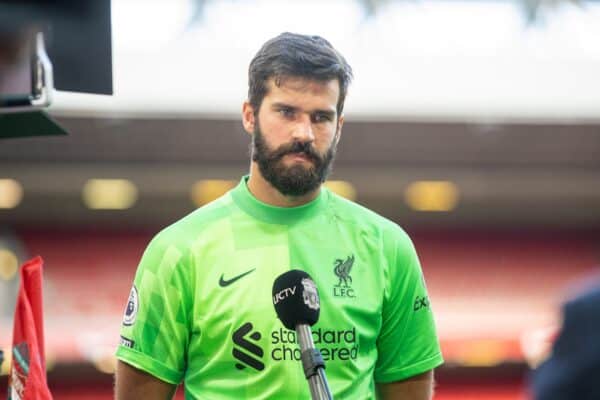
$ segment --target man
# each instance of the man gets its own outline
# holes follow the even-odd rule
[[[321,316],[313,328],[313,340],[325,359],[327,377],[335,399],[372,399],[378,390],[384,399],[428,399],[432,396],[433,369],[443,362],[419,262],[409,237],[395,224],[321,187],[328,174],[342,130],[344,101],[352,73],[346,61],[327,41],[319,37],[284,33],[264,44],[249,66],[249,100],[243,104],[243,125],[253,140],[250,174],[232,191],[160,232],[149,245],[141,261],[124,318],[120,345],[117,351],[116,399],[170,399],[177,384],[183,382],[187,399],[306,399],[311,397],[299,359],[300,354],[294,332],[286,330],[276,316],[270,297],[274,278],[291,269],[303,269],[315,279],[321,297]]]
[[[552,355],[534,371],[532,379],[532,389],[536,400],[568,400],[572,399],[585,400],[591,400],[600,399],[600,385],[597,380],[600,374],[600,285],[587,291],[564,305],[562,329],[553,346]]]

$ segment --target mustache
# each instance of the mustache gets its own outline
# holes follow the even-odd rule
[[[301,154],[305,156],[314,162],[318,163],[322,162],[322,158],[318,152],[313,147],[310,142],[303,142],[295,141],[287,145],[283,145],[273,152],[270,158],[274,161],[278,160],[289,154]]]

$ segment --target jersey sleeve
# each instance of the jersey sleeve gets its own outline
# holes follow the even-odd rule
[[[123,318],[119,343],[116,354],[117,358],[162,380],[174,384],[180,383],[185,373],[189,336],[191,301],[191,281],[187,252],[176,245],[171,235],[163,232],[156,236],[145,250],[137,270]]]
[[[405,379],[432,369],[443,363],[443,359],[440,348],[430,303],[423,275],[417,254],[411,240],[405,232],[397,228],[398,232],[393,233],[392,244],[388,246],[387,256],[388,262],[386,273],[387,279],[383,309],[382,326],[378,341],[378,358],[374,375],[376,383],[386,383]]]

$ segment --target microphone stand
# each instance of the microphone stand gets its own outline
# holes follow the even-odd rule
[[[305,375],[308,381],[312,400],[333,400],[331,392],[329,388],[325,374],[325,364],[319,350],[315,348],[310,327],[306,324],[297,324],[296,330],[300,347],[302,363]]]

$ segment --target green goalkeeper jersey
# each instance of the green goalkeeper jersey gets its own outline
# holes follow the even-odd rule
[[[286,329],[278,319],[272,303],[272,285],[276,277],[291,269],[303,269],[315,280],[320,297],[321,309],[319,321],[312,327],[313,340],[325,360],[327,378],[334,397],[340,399],[375,399],[375,384],[401,380],[431,369],[443,363],[427,292],[416,252],[407,234],[394,223],[323,188],[315,200],[302,206],[290,208],[274,207],[258,201],[248,190],[245,176],[235,189],[163,230],[151,241],[140,262],[124,315],[117,355],[119,359],[164,381],[174,384],[184,383],[186,399],[309,399],[310,394],[301,363],[295,332]]]

